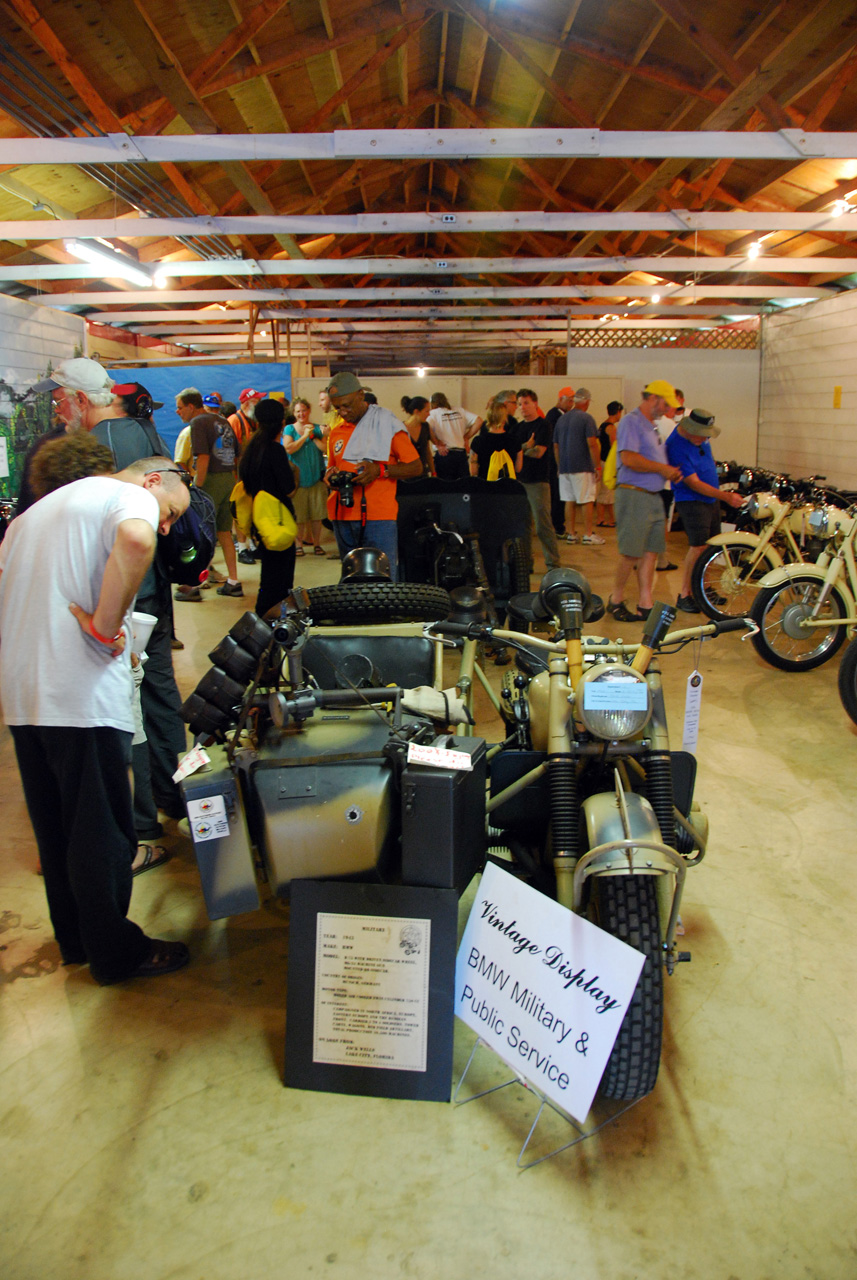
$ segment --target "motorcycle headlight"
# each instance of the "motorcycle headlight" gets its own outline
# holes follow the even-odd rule
[[[618,664],[599,664],[585,671],[578,684],[575,699],[577,712],[586,729],[595,737],[610,740],[628,738],[640,732],[649,720],[651,713],[651,694],[644,676],[629,667]]]

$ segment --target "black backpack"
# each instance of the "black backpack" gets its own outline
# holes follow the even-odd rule
[[[198,586],[211,562],[216,545],[216,507],[210,495],[194,485],[190,490],[190,503],[188,509],[174,524],[168,533],[158,538],[158,558],[161,568],[171,583],[188,586]]]

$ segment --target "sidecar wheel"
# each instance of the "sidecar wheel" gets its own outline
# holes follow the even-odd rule
[[[447,617],[451,609],[450,597],[445,590],[431,585],[402,583],[375,582],[371,583],[342,583],[311,588],[307,592],[311,605],[311,616],[314,624],[365,625],[414,621],[436,621]]]
[[[760,629],[751,641],[758,654],[771,665],[781,670],[797,672],[814,669],[829,660],[844,642],[847,626],[838,620],[848,617],[848,605],[836,586],[830,590],[820,617],[830,624],[803,631],[800,626],[801,618],[810,616],[823,584],[817,577],[796,576],[777,586],[760,590],[749,613]]]
[[[838,675],[838,685],[841,702],[846,712],[852,721],[857,725],[857,640],[850,642],[845,651],[842,658]]]
[[[646,958],[640,977],[600,1083],[599,1092],[605,1098],[630,1101],[646,1096],[654,1088],[658,1074],[661,1050],[663,1018],[663,962],[655,876],[597,876],[592,886],[592,913],[595,923],[615,937],[644,953]]]
[[[769,571],[777,567],[776,559],[763,554],[752,570],[748,567],[755,549],[739,543],[707,546],[696,562],[692,572],[691,589],[694,600],[707,616],[718,621],[747,615],[758,591],[758,583]]]

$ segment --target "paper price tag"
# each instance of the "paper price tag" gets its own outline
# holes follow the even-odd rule
[[[195,746],[182,758],[176,771],[173,775],[173,781],[177,783],[206,765],[210,764],[210,758],[204,749],[199,746]]]
[[[472,759],[468,753],[454,750],[426,746],[414,743],[409,743],[407,759],[408,763],[416,763],[441,768],[459,770],[472,770]]]
[[[698,740],[703,676],[695,669],[687,679],[686,698],[682,749],[693,753],[696,749]]]

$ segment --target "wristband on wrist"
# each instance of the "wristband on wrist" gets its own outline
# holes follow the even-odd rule
[[[123,632],[121,631],[111,639],[101,635],[95,628],[91,619],[89,628],[91,635],[99,642],[107,646],[114,646],[123,636]]]
[[[377,464],[379,468],[379,478],[386,478],[388,475],[388,464],[384,462],[378,462]]]

